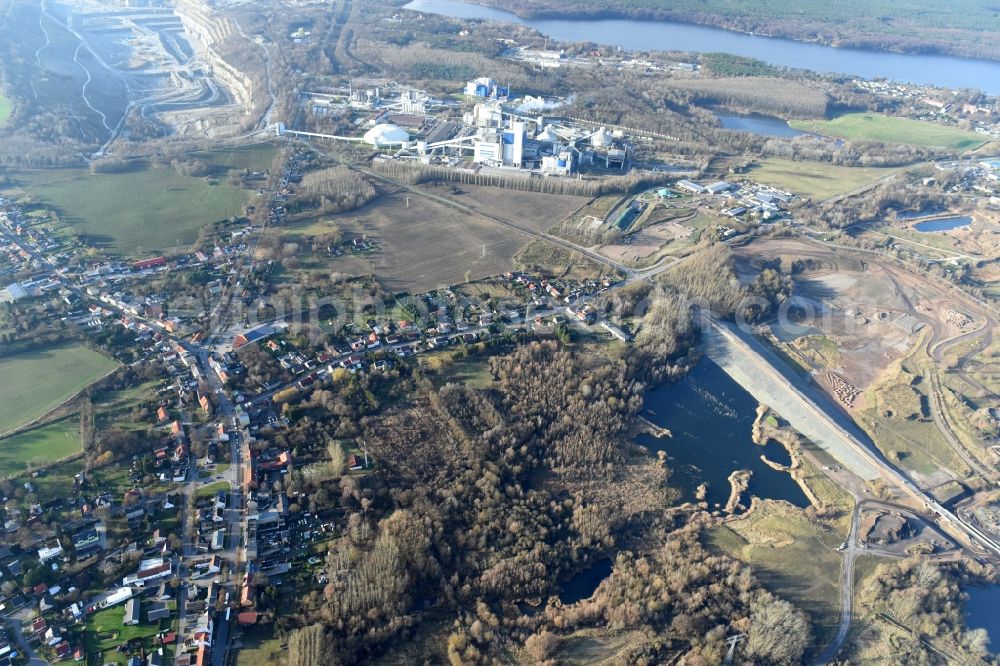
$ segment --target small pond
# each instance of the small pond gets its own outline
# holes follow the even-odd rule
[[[790,138],[807,134],[792,127],[784,120],[779,118],[760,114],[740,115],[732,115],[717,113],[717,117],[725,128],[731,130],[751,133],[764,136],[786,137]]]
[[[783,342],[792,342],[802,337],[821,334],[820,330],[808,325],[796,323],[782,317],[770,324],[770,329],[774,336]]]
[[[968,226],[973,222],[971,216],[952,216],[918,222],[913,226],[917,231],[926,233],[947,231]]]
[[[559,594],[560,601],[565,604],[571,604],[591,597],[601,582],[610,575],[613,567],[613,562],[609,557],[593,563],[590,567],[574,575],[560,585]]]

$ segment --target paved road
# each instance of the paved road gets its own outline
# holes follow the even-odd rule
[[[843,553],[843,560],[840,579],[840,591],[841,609],[838,630],[833,639],[815,661],[816,666],[824,666],[834,660],[849,632],[853,616],[854,570],[855,560],[859,552],[857,544],[857,539],[861,513],[863,505],[855,496],[855,507],[852,513],[852,519],[847,543],[847,547]]]

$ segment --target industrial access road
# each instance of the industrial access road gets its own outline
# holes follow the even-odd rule
[[[840,584],[841,609],[837,633],[815,661],[815,666],[825,666],[833,661],[847,636],[853,617],[854,565],[858,552],[857,539],[861,512],[863,504],[855,495],[855,503],[841,571]]]
[[[723,369],[753,394],[763,384],[779,391],[771,404],[797,429],[812,440],[816,432],[822,440],[817,442],[839,462],[863,479],[881,478],[910,497],[937,519],[942,529],[956,537],[973,551],[982,554],[1000,555],[1000,544],[976,526],[964,521],[919,487],[901,471],[887,461],[864,434],[813,388],[794,375],[784,362],[764,348],[763,344],[751,336],[743,334],[735,327],[706,314],[710,330],[709,357],[720,358]],[[732,361],[740,357],[739,367]]]

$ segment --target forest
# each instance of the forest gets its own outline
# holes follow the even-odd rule
[[[853,661],[863,660],[868,656],[863,649],[883,631],[909,627],[920,640],[893,640],[899,663],[918,664],[936,664],[944,655],[959,660],[955,653],[961,654],[961,663],[979,664],[994,663],[990,660],[989,637],[985,629],[966,629],[963,606],[968,594],[962,590],[989,581],[996,581],[996,567],[972,561],[935,562],[910,559],[880,564],[858,592],[861,607],[866,612],[877,615],[880,620],[863,626],[861,637],[849,658]]]
[[[640,632],[651,637],[627,654],[628,663],[658,663],[683,656],[687,663],[717,663],[732,632],[748,633],[744,657],[759,664],[797,664],[811,642],[808,616],[763,588],[747,565],[706,551],[701,544],[702,514],[670,506],[669,469],[631,441],[630,431],[649,383],[680,376],[690,367],[697,336],[686,301],[662,288],[636,287],[604,307],[640,321],[635,353],[623,360],[594,354],[575,344],[553,340],[523,343],[488,358],[489,387],[480,389],[449,382],[436,386],[419,370],[407,378],[337,374],[331,387],[294,400],[292,432],[274,435],[308,461],[328,453],[332,478],[322,482],[293,472],[288,491],[309,497],[312,510],[335,504],[346,516],[344,532],[330,543],[325,563],[326,585],[301,597],[297,615],[282,614],[275,621],[287,637],[291,666],[378,661],[398,646],[416,640],[446,641],[445,652],[451,664],[495,663],[498,654],[515,654],[528,663],[552,663],[563,641],[577,632],[599,627]],[[572,605],[558,602],[559,582],[609,554],[616,558],[612,573],[589,600]],[[352,477],[343,470],[344,438],[364,439],[379,473]],[[428,640],[424,624],[444,619],[446,629]],[[329,411],[338,415],[336,429],[320,415]]]
[[[333,214],[357,209],[374,199],[377,193],[371,183],[347,167],[337,166],[309,172],[303,176],[300,189],[301,194],[297,199],[297,204],[311,205],[316,208],[323,214]]]

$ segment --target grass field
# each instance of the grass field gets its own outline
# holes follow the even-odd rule
[[[828,121],[791,121],[790,125],[797,129],[852,140],[862,140],[886,143],[897,143],[936,148],[945,148],[957,150],[972,150],[986,143],[986,139],[981,135],[952,127],[925,121],[865,113],[843,115]]]
[[[96,422],[98,427],[106,427],[114,423],[118,427],[129,429],[130,425],[139,428],[144,428],[146,424],[138,423],[132,423],[127,417],[129,412],[144,402],[157,402],[156,388],[161,382],[157,380],[151,380],[134,387],[118,391],[106,391],[95,394],[93,398],[96,415]]]
[[[4,439],[0,439],[0,468],[3,474],[19,473],[27,470],[29,466],[43,465],[69,456],[81,450],[78,419],[69,418],[32,429]]]
[[[751,515],[711,530],[707,536],[711,546],[752,565],[757,576],[767,588],[792,602],[811,616],[816,634],[814,645],[823,645],[836,631],[840,609],[839,586],[841,558],[836,549],[842,539],[841,535],[810,522],[800,510],[786,504],[765,500]]]
[[[880,382],[869,387],[865,393],[867,408],[861,412],[858,421],[868,432],[877,446],[891,461],[914,474],[920,482],[930,485],[942,483],[951,477],[944,470],[950,470],[964,476],[973,472],[948,444],[932,421],[927,420],[929,397],[924,386],[927,382],[914,386],[913,370],[901,364],[890,366]]]
[[[145,256],[166,251],[184,249],[192,244],[203,226],[242,213],[244,205],[252,199],[254,193],[229,184],[224,177],[212,185],[206,179],[179,175],[173,168],[141,165],[126,173],[92,175],[85,169],[59,169],[17,172],[13,176],[21,189],[38,201],[57,210],[62,218],[89,244],[132,256]]]
[[[86,624],[85,641],[88,663],[103,664],[113,663],[124,664],[129,660],[126,654],[117,652],[116,647],[130,640],[139,639],[145,643],[147,648],[152,647],[152,640],[161,629],[168,629],[173,623],[173,618],[161,620],[151,624],[145,622],[145,609],[141,609],[140,616],[143,620],[138,626],[123,626],[125,603],[102,610],[88,617]],[[95,659],[97,652],[104,652],[99,659]]]
[[[450,382],[476,388],[487,388],[492,382],[492,377],[490,373],[488,364],[489,356],[470,356],[457,360],[451,360],[451,351],[446,351],[433,354],[418,356],[420,364],[425,365],[436,355],[446,359],[442,364],[440,373],[432,376],[434,383],[440,386]]]
[[[3,125],[10,116],[12,109],[12,105],[9,99],[0,91],[0,125]]]
[[[610,268],[597,263],[585,256],[575,251],[570,251],[541,240],[533,240],[514,256],[514,263],[518,269],[553,277],[568,279],[586,279],[595,278],[613,272]]]
[[[284,662],[286,656],[280,646],[280,640],[272,636],[271,632],[262,627],[254,626],[244,631],[241,641],[242,647],[236,652],[235,666],[268,666]]]
[[[800,467],[798,477],[809,489],[819,502],[828,512],[824,519],[838,535],[846,538],[849,534],[852,512],[855,504],[853,498],[835,482],[824,474],[809,458],[802,456],[799,463]],[[823,465],[836,465],[836,461],[826,451],[807,441],[803,445],[804,449],[808,451]]]
[[[230,486],[229,482],[225,481],[219,481],[214,483],[203,486],[195,492],[196,497],[211,497],[220,491],[225,491],[228,493]]]
[[[956,246],[952,236],[946,233],[923,233],[909,227],[902,228],[889,225],[879,225],[871,227],[871,231],[881,234],[887,234],[908,245],[915,244],[913,249],[920,253],[934,255],[938,257],[951,257],[957,254],[963,254]],[[933,248],[943,251],[936,254]]]
[[[700,212],[696,216],[679,224],[693,230],[692,235],[685,239],[678,239],[670,243],[665,249],[665,254],[669,254],[673,255],[685,253],[698,244],[704,231],[713,225],[728,221],[704,214]],[[732,221],[728,224],[732,227]]]
[[[892,168],[854,167],[843,167],[825,163],[796,161],[782,158],[768,158],[750,172],[750,176],[753,180],[785,190],[804,198],[822,200],[857,189],[897,170]]]
[[[3,380],[0,384],[0,432],[5,432],[35,419],[113,369],[117,365],[114,361],[79,344],[67,344],[18,354],[0,360],[0,376]]]
[[[234,148],[220,148],[207,151],[192,153],[192,157],[202,160],[216,168],[217,174],[232,169],[238,170],[249,169],[253,171],[265,171],[269,169],[277,152],[277,147],[273,144],[264,143]]]
[[[469,214],[424,197],[394,194],[380,197],[361,209],[327,217],[352,236],[363,234],[377,243],[377,249],[364,257],[348,256],[328,259],[314,268],[357,275],[375,273],[386,288],[394,292],[417,293],[505,272],[513,268],[512,256],[531,240],[519,231],[503,226],[476,214]],[[455,198],[462,203],[495,211],[504,195],[511,203],[520,200],[507,191],[461,186],[466,193]],[[548,228],[558,216],[575,203],[577,198],[553,197],[551,210],[537,210],[521,223],[539,230]],[[325,225],[319,220],[305,220],[283,229],[288,234],[300,237],[322,233]],[[537,208],[544,200],[532,199]],[[511,217],[517,211],[511,210],[503,214]]]

